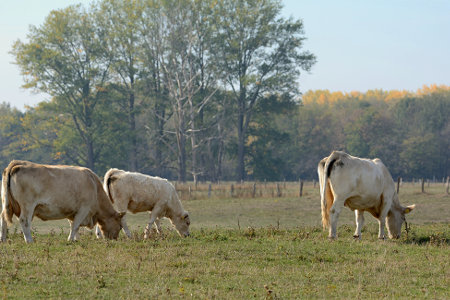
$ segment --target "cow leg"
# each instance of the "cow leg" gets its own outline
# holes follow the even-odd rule
[[[103,237],[102,233],[98,224],[96,224],[95,229],[95,233],[97,238],[99,239]]]
[[[71,230],[68,239],[68,241],[75,241],[77,236],[78,236],[78,232],[80,224],[83,222],[89,213],[89,209],[80,209],[74,217],[74,219],[71,223]]]
[[[338,198],[335,198],[334,202],[330,210],[330,214],[331,224],[329,231],[329,238],[334,240],[337,236],[337,223],[340,212],[344,204],[345,200],[342,200]]]
[[[361,231],[364,224],[364,211],[362,210],[355,210],[356,228],[356,230],[353,237],[355,238],[359,238],[361,241]]]
[[[155,224],[158,234],[162,234],[162,228],[160,222],[160,218],[158,218],[155,220]]]
[[[74,240],[76,241],[80,239],[80,236],[78,230],[77,231],[75,235]],[[71,228],[73,228],[73,221],[69,220],[68,221],[69,223]]]
[[[7,224],[6,220],[3,215],[4,214],[1,214],[0,221],[0,240],[1,242],[5,242],[7,237]]]
[[[25,210],[22,210],[19,217],[19,221],[21,225],[24,238],[27,243],[32,243],[33,241],[33,239],[31,233],[31,225],[32,217],[33,213]],[[33,210],[30,211],[34,211],[34,208]]]
[[[121,220],[121,222],[122,228],[127,237],[130,238],[132,237],[131,233],[127,225],[126,220],[126,215],[124,215]]]
[[[378,238],[381,239],[385,239],[385,226],[386,218],[390,208],[390,204],[389,206],[383,201],[382,205],[381,206],[381,210],[380,215],[378,219],[379,225],[379,233]]]
[[[150,215],[150,219],[148,224],[145,229],[144,233],[144,237],[145,239],[149,238],[150,234],[150,231],[153,224],[159,217],[159,215],[162,210],[160,206],[155,206],[151,212]]]

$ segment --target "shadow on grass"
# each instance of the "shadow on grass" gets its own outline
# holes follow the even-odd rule
[[[450,244],[450,237],[448,233],[449,232],[437,232],[430,234],[419,234],[414,231],[408,233],[408,234],[402,242],[402,243],[409,244],[425,245],[440,246],[449,246]]]

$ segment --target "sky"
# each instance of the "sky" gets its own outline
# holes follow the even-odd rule
[[[300,89],[303,93],[309,90],[325,89],[344,92],[357,91],[364,92],[372,89],[416,91],[424,85],[437,84],[450,85],[450,0],[374,0],[370,1],[354,0],[282,0],[283,7],[282,16],[303,20],[306,40],[303,48],[316,55],[317,61],[310,72],[302,72],[299,81]],[[30,25],[41,26],[50,11],[78,3],[89,4],[91,0],[14,0],[16,1],[0,1],[0,102],[8,102],[23,111],[25,105],[34,105],[41,101],[49,99],[48,95],[38,94],[20,87],[24,84],[18,67],[12,63],[14,59],[9,53],[15,40],[25,41]]]

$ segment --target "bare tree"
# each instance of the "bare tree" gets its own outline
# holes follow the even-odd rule
[[[204,32],[200,32],[199,22],[192,1],[177,1],[166,8],[163,15],[161,27],[165,29],[160,37],[166,51],[159,57],[159,61],[172,108],[178,153],[178,177],[180,181],[186,181],[187,163],[187,139],[190,139],[191,153],[191,173],[195,182],[201,172],[199,168],[197,155],[199,144],[198,133],[203,129],[197,127],[197,118],[202,112],[204,107],[211,99],[217,89],[206,89],[207,84],[205,74],[207,63],[205,52]]]

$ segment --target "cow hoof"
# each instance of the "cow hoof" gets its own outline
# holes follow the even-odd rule
[[[361,236],[357,235],[353,235],[353,238],[356,240],[361,240]]]
[[[336,239],[336,237],[330,236],[327,238],[331,241],[337,240]]]

